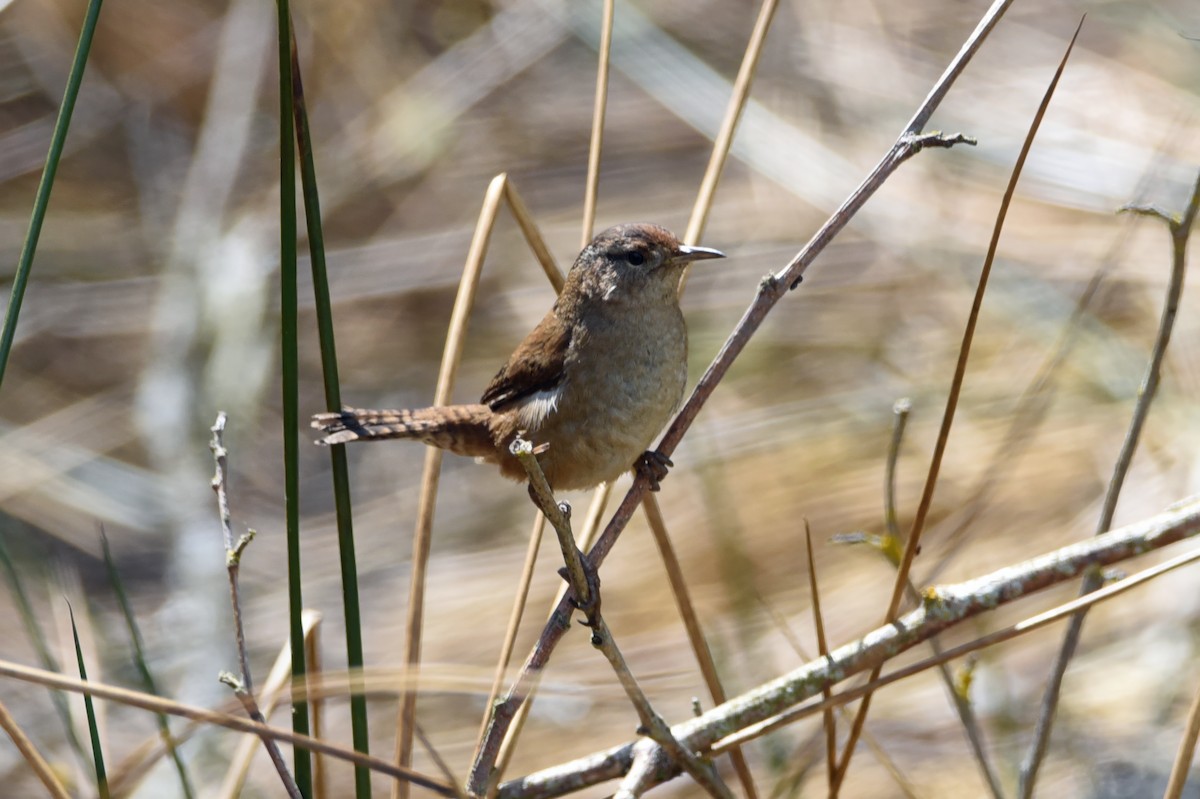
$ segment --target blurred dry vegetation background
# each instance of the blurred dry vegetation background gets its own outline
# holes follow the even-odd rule
[[[1089,17],[1025,171],[1005,230],[915,581],[957,581],[1090,536],[1143,372],[1169,270],[1170,242],[1161,222],[1114,214],[1129,201],[1181,210],[1200,163],[1200,43],[1200,3],[1017,2],[959,81],[929,127],[978,137],[978,146],[925,152],[901,168],[775,311],[702,411],[659,498],[731,696],[802,663],[787,635],[815,650],[802,521],[812,524],[830,644],[849,641],[880,623],[895,572],[875,549],[828,544],[835,533],[883,531],[884,460],[898,397],[914,403],[898,469],[901,529],[914,512],[974,287],[1003,187],[1031,117],[1081,13]],[[128,644],[99,555],[98,525],[105,527],[145,633],[150,660],[165,695],[213,706],[229,698],[214,676],[236,664],[207,439],[216,411],[227,410],[234,526],[259,530],[241,569],[252,661],[261,679],[286,635],[278,348],[278,156],[273,4],[264,0],[111,0],[105,5],[0,400],[0,528],[34,594],[37,616],[63,634],[64,594],[84,617],[94,680],[133,685]],[[325,220],[344,399],[355,406],[413,407],[432,399],[446,325],[483,191],[494,174],[510,174],[565,268],[578,252],[600,14],[597,2],[302,0],[294,5]],[[779,9],[703,242],[730,256],[694,270],[685,295],[694,382],[752,298],[760,277],[783,266],[882,155],[985,10],[983,1],[785,0]],[[750,0],[618,1],[597,229],[622,221],[657,221],[682,233],[755,16]],[[1196,572],[1180,571],[1094,611],[1068,679],[1040,795],[1113,797],[1160,794],[1196,678],[1200,604]],[[430,680],[417,714],[435,747],[462,774],[473,747],[533,513],[524,490],[463,459],[446,459],[434,532],[424,651]],[[80,22],[82,0],[12,0],[0,14],[0,273],[11,279]],[[401,443],[350,448],[368,667],[399,665],[422,448]],[[678,722],[704,692],[652,542],[639,515],[603,569],[606,618],[658,710]],[[1118,509],[1117,525],[1140,519],[1200,489],[1200,299],[1187,286],[1162,386]],[[632,738],[637,718],[582,629],[557,651],[509,775],[514,776]],[[985,791],[943,687],[931,673],[880,693],[866,725],[922,797],[979,796]],[[503,211],[488,256],[454,397],[470,402],[554,297],[510,217]],[[1057,626],[982,653],[971,690],[1003,778],[1011,785],[1061,632]],[[304,604],[323,611],[327,668],[343,663],[338,565],[326,451],[302,449]],[[747,754],[765,793],[824,795],[817,718],[753,744]],[[5,683],[0,695],[51,757],[71,761],[45,691]],[[301,267],[303,413],[324,409],[307,261]],[[114,761],[155,730],[149,714],[106,705],[106,744]],[[183,748],[200,785],[213,785],[237,736],[216,730]],[[522,657],[558,584],[555,546],[544,546],[517,657]],[[868,752],[850,770],[844,796],[892,796],[900,789]],[[36,662],[7,591],[0,601],[3,658]],[[953,642],[1073,596],[1070,585],[955,632]],[[0,783],[8,797],[40,795],[24,763],[0,746]],[[372,698],[373,752],[390,755],[395,699]],[[164,765],[137,796],[177,796],[178,782]],[[280,795],[264,757],[245,796]],[[345,704],[329,709],[330,736],[348,742]],[[659,790],[665,796],[695,795],[683,780]],[[332,765],[334,784],[348,790],[350,768]],[[1095,293],[1078,321],[1071,314],[1091,283]]]

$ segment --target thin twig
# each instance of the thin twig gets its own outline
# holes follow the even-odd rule
[[[241,702],[249,718],[262,725],[266,725],[266,721],[253,696],[242,682],[234,675],[228,672],[222,672],[219,676],[219,681],[230,687],[234,694]],[[283,782],[285,790],[291,799],[303,799],[302,794],[289,773],[287,765],[275,741],[265,737],[263,741],[272,762]]]
[[[894,621],[898,614],[932,501],[963,383],[974,335],[1005,220],[1025,162],[1083,24],[1082,18],[1068,45],[1036,112],[1020,151],[1001,202],[963,335],[954,373],[924,487],[897,572],[893,592],[885,616],[886,622]],[[871,696],[867,694],[860,705],[848,738],[831,793],[835,796],[845,777],[870,706]],[[880,666],[871,673],[870,681],[878,679]]]
[[[461,783],[444,759],[430,741],[419,724],[414,727],[415,736],[420,742],[435,765],[449,784],[455,786],[457,799],[465,799],[465,795],[458,787]]]
[[[229,762],[229,769],[214,799],[235,799],[241,795],[250,764],[257,748],[257,743],[252,737],[245,737],[238,745]],[[261,688],[262,710],[264,717],[269,717],[278,704],[290,677],[290,643],[285,643]],[[320,613],[312,610],[306,610],[302,619],[306,643],[312,639],[321,619]],[[199,726],[193,723],[184,733],[189,733]],[[317,781],[315,787],[319,790],[321,782]]]
[[[610,662],[639,717],[643,732],[661,746],[671,758],[713,796],[719,799],[733,799],[727,788],[721,783],[714,770],[708,768],[675,741],[667,725],[652,707],[629,669],[600,613],[601,600],[597,577],[587,574],[583,556],[576,545],[570,522],[569,507],[557,502],[536,458],[532,444],[518,435],[510,446],[510,451],[520,462],[528,475],[531,498],[556,531],[566,564],[565,575],[577,604],[586,612],[586,625],[592,629],[592,643]]]
[[[533,444],[518,434],[508,448],[525,469],[529,480],[530,494],[542,513],[555,529],[564,559],[567,579],[579,607],[586,610],[588,618],[588,626],[592,626],[598,617],[600,600],[596,584],[591,584],[586,571],[582,552],[578,549],[570,526],[568,505],[557,502],[535,456]]]
[[[1186,209],[1180,216],[1170,215],[1152,206],[1126,206],[1125,211],[1162,218],[1167,223],[1171,238],[1173,254],[1171,272],[1158,329],[1145,375],[1139,389],[1132,417],[1109,483],[1096,531],[1098,535],[1110,529],[1120,493],[1138,445],[1143,428],[1159,385],[1162,365],[1171,337],[1182,291],[1186,269],[1186,251],[1190,233],[1200,207],[1200,176],[1198,176]],[[1052,668],[1043,697],[1033,739],[1021,765],[1018,796],[1027,799],[1033,795],[1038,770],[1045,756],[1066,670],[1080,640],[1085,614],[1081,612],[1071,620]],[[1081,595],[1096,590],[1102,582],[1101,573],[1096,571],[1087,573],[1081,587]]]
[[[898,456],[911,407],[911,401],[904,397],[894,403],[893,410],[895,416],[892,436],[889,444],[885,474],[885,507],[884,514],[887,538],[881,542],[883,553],[893,565],[899,565],[892,556],[899,544],[898,515],[895,493]],[[948,667],[943,665],[939,667],[939,674],[948,692],[965,731],[985,781],[994,799],[1003,799],[1002,787],[987,755],[981,728],[968,696],[958,690],[957,684]],[[905,584],[911,601],[919,602],[920,595],[910,578]],[[931,638],[929,644],[935,655],[940,655],[943,649],[938,638]]]
[[[902,793],[909,799],[916,799],[916,792],[910,781],[901,771],[895,762],[869,730],[864,728],[862,738],[877,760],[894,780]],[[766,598],[756,592],[756,598],[766,611],[777,628],[792,649],[804,663],[811,659],[796,635],[776,608],[766,601]],[[852,720],[852,716],[845,706],[838,706],[834,709],[846,720]]]
[[[246,546],[253,540],[254,531],[250,531],[234,542],[227,487],[228,474],[227,453],[223,440],[227,416],[223,411],[218,413],[214,424],[210,429],[212,436],[209,447],[213,454],[215,470],[211,485],[216,495],[226,555],[226,560],[236,644],[239,662],[240,678],[224,672],[219,679],[231,688],[253,720],[265,725],[266,721],[255,700],[245,638],[239,588],[240,560]],[[294,799],[302,799],[301,793],[275,740],[263,736],[262,741],[288,795]]]
[[[733,795],[720,779],[712,764],[703,762],[692,752],[682,746],[666,723],[653,708],[630,671],[609,629],[601,616],[597,615],[597,624],[593,629],[592,644],[605,655],[611,664],[637,713],[642,726],[639,731],[658,744],[674,763],[695,780],[709,795],[719,799],[733,799]]]

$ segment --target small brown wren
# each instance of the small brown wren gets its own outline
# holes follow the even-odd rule
[[[647,470],[654,490],[670,462],[646,450],[681,402],[687,375],[687,331],[679,303],[679,282],[687,263],[725,256],[715,249],[683,245],[671,232],[654,224],[622,224],[600,233],[577,256],[555,305],[518,347],[485,390],[479,403],[408,410],[369,410],[346,408],[340,412],[316,414],[311,425],[327,434],[319,443],[335,444],[358,440],[409,439],[499,465],[503,476],[524,481],[527,474],[508,447],[519,432],[536,446],[538,462],[555,491],[591,488],[634,468]]]

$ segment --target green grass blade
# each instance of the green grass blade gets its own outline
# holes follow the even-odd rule
[[[299,489],[298,452],[299,440],[298,386],[297,235],[295,180],[295,157],[290,46],[291,34],[289,0],[277,0],[277,31],[279,76],[281,272],[281,352],[286,533],[288,557],[289,621],[293,678],[301,680],[306,672],[303,635],[299,520]],[[312,755],[306,750],[294,748],[294,773],[297,784],[305,798],[313,796]],[[294,732],[308,735],[310,729],[308,704],[303,701],[294,701],[292,715]]]
[[[293,97],[296,132],[300,158],[301,182],[309,244],[326,403],[330,411],[341,409],[340,387],[317,182],[312,144],[295,42],[292,36]],[[347,664],[352,674],[361,673],[364,661],[356,557],[353,533],[351,497],[345,445],[329,446],[333,481],[346,632]],[[357,752],[369,753],[369,735],[366,698],[361,691],[354,691],[350,699],[353,746]],[[361,766],[355,769],[356,799],[371,799],[370,770]]]
[[[109,799],[110,795],[100,739],[95,714],[93,701],[90,694],[83,694],[94,761],[98,792],[100,799]],[[86,682],[88,677],[72,606],[68,601],[68,606],[80,679]]]
[[[133,649],[133,660],[144,688],[146,692],[157,696],[161,695],[146,661],[142,636],[111,553],[107,537],[101,527],[100,534],[103,557],[106,567],[108,577],[122,611]],[[174,762],[181,784],[184,797],[192,799],[195,795],[188,772],[178,751],[176,741],[169,728],[166,714],[158,713],[156,717],[161,736],[166,750]]]
[[[101,6],[102,0],[90,0],[63,98],[53,132],[47,159],[37,191],[30,223],[19,258],[9,302],[0,336],[0,385],[2,383],[15,335],[16,325],[49,201],[51,190],[62,154],[70,122],[83,76]]]
[[[60,666],[50,649],[28,596],[24,584],[7,548],[4,535],[0,532],[0,567],[2,567],[23,624],[38,656],[43,668],[48,671],[59,672]],[[62,724],[69,744],[79,757],[91,767],[91,762],[71,720],[69,709],[65,695],[57,691],[51,691],[50,697]]]

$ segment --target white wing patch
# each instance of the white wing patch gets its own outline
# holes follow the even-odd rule
[[[522,400],[517,408],[517,417],[522,428],[529,431],[536,431],[551,413],[557,411],[559,400],[563,393],[565,386],[565,381],[553,389],[535,392]]]

